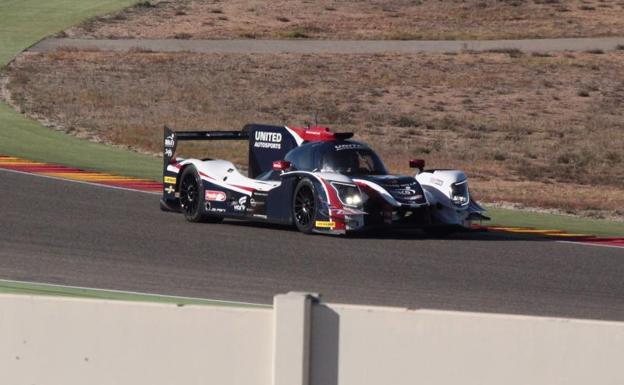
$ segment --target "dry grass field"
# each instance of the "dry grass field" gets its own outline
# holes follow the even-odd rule
[[[234,129],[250,122],[302,125],[317,113],[319,122],[340,131],[351,131],[378,150],[392,170],[406,172],[408,158],[424,157],[432,168],[461,168],[468,172],[477,197],[488,202],[512,202],[534,207],[558,208],[568,212],[624,215],[624,51],[528,55],[513,51],[480,53],[399,55],[234,55],[172,54],[145,52],[116,53],[93,51],[63,50],[47,54],[25,53],[12,64],[6,74],[4,93],[19,110],[63,131],[154,153],[161,152],[162,126],[166,123],[184,129]],[[182,148],[185,153],[225,157],[244,164],[247,150],[242,143],[230,143]]]
[[[95,18],[65,32],[70,37],[117,38],[179,38],[183,39],[252,38],[376,39],[493,39],[624,35],[624,0],[424,0],[325,0],[311,1],[275,0],[271,1],[249,0],[176,0],[152,0],[141,2],[137,5],[119,13]]]

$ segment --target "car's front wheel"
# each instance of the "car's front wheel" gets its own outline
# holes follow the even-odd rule
[[[302,179],[297,185],[294,192],[292,206],[292,210],[293,220],[298,230],[304,233],[312,233],[314,226],[318,208],[318,201],[316,189],[311,181],[307,179]]]
[[[216,223],[221,221],[222,217],[213,216],[208,213],[206,208],[203,183],[196,168],[193,166],[189,166],[184,169],[180,178],[179,190],[180,194],[180,205],[183,213],[186,219],[191,222],[209,222]]]

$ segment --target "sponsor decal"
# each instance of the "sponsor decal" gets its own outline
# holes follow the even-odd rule
[[[173,133],[165,138],[165,147],[168,148],[172,148],[175,146],[175,142],[174,135]]]
[[[404,199],[413,200],[418,200],[423,198],[423,194],[418,194],[417,191],[409,187],[406,187],[402,189],[393,190],[394,193]]]
[[[246,207],[247,200],[247,196],[242,196],[233,206],[234,210],[237,211],[245,211]]]
[[[210,207],[209,210],[211,212],[224,213],[226,210],[224,208],[220,208]]]
[[[164,183],[169,184],[175,184],[176,182],[176,177],[165,176],[164,179]]]
[[[362,149],[367,148],[364,146],[359,144],[353,143],[350,143],[348,144],[335,145],[334,147],[336,151],[338,151],[352,149]]]
[[[392,195],[403,200],[418,200],[423,198],[423,195],[419,193],[418,185],[415,183],[408,184],[404,184],[395,186],[385,185],[389,188],[388,190]]]
[[[431,177],[430,180],[430,182],[436,185],[441,186],[444,184],[443,180],[433,177]]]
[[[336,226],[336,222],[330,221],[315,221],[315,227],[322,228],[328,228],[332,229]]]
[[[416,194],[416,191],[408,187],[408,188],[394,190],[394,191],[397,195],[406,196],[412,196]]]
[[[247,213],[262,215],[266,214],[266,201],[269,193],[254,191],[251,197],[248,201]],[[253,215],[256,216],[258,215]]]
[[[205,200],[208,201],[215,201],[222,202],[226,200],[226,195],[224,192],[220,191],[210,190],[206,190],[205,193]]]
[[[359,210],[346,207],[348,208],[338,209],[334,208],[330,209],[329,215],[333,217],[339,217],[357,215],[364,215],[368,214],[364,211]]]
[[[281,148],[282,134],[277,132],[255,131],[255,140],[254,147],[260,148],[275,149],[279,150]]]
[[[171,185],[168,185],[164,190],[166,193],[171,194],[175,192],[175,188]]]
[[[173,133],[165,138],[165,156],[170,157],[174,156],[173,155],[173,149],[175,146],[175,138]]]

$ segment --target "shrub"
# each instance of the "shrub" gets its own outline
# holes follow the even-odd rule
[[[416,119],[409,116],[403,115],[401,116],[393,119],[391,122],[392,125],[405,128],[416,127],[422,124],[421,123],[421,122]]]
[[[508,55],[512,58],[516,58],[521,57],[525,54],[520,50],[515,48],[502,48],[498,49],[490,49],[485,52],[492,53],[506,54]]]
[[[150,2],[150,1],[143,1],[138,3],[134,6],[137,8],[153,8],[157,7]]]
[[[192,35],[188,33],[178,33],[174,35],[175,40],[176,39],[184,39],[182,40],[191,39],[192,37]]]
[[[304,28],[299,27],[291,31],[286,32],[282,34],[283,37],[288,38],[293,38],[297,39],[301,38],[302,39],[309,38],[309,36]]]

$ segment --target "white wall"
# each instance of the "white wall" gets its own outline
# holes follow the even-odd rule
[[[342,305],[313,306],[312,322],[312,338],[310,383],[314,385],[413,384],[488,384],[505,385],[606,384],[624,385],[624,324],[620,323],[487,314],[363,307]]]
[[[272,310],[210,306],[187,306],[179,307],[175,305],[11,295],[0,295],[0,385],[83,385],[114,384],[151,385],[202,384],[229,385],[250,384],[268,385],[271,381]]]
[[[216,306],[183,306],[114,301],[9,295],[0,295],[0,385],[75,385],[108,384],[157,385],[198,384],[379,385],[428,384],[534,385],[579,384],[624,385],[624,323],[485,314],[326,304],[316,304],[312,297],[300,293],[277,296],[274,309],[239,308]]]

